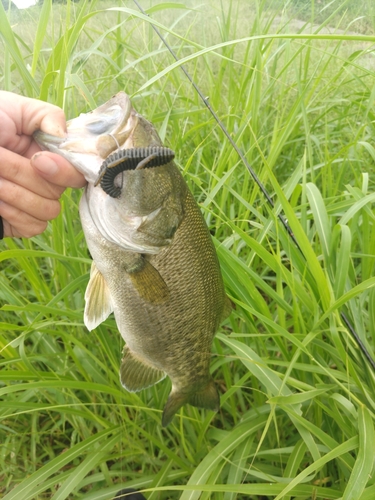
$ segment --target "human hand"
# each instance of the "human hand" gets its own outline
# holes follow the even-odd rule
[[[80,188],[86,184],[84,177],[66,160],[60,156],[46,151],[41,152],[32,135],[38,129],[50,134],[63,137],[66,131],[66,124],[64,112],[56,106],[38,100],[27,98],[8,92],[0,91],[0,215],[3,223],[4,237],[31,237],[41,233],[46,229],[49,220],[53,219],[60,214],[60,206],[59,199],[66,187]]]

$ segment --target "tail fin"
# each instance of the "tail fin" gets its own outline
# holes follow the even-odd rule
[[[213,380],[211,378],[203,388],[196,392],[192,393],[173,392],[173,389],[164,408],[162,419],[162,426],[165,427],[172,421],[174,415],[181,407],[187,403],[197,407],[218,411],[220,407],[220,399],[219,394]]]

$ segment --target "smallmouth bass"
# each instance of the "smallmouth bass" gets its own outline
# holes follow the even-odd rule
[[[121,91],[106,103],[89,113],[83,114],[67,123],[67,136],[62,138],[36,132],[35,139],[43,148],[59,154],[72,163],[85,177],[88,182],[80,202],[80,216],[86,239],[93,261],[85,298],[84,323],[91,332],[113,312],[119,330],[125,342],[120,371],[121,384],[129,391],[138,391],[156,384],[168,374],[172,383],[172,389],[163,412],[162,426],[168,425],[177,411],[186,403],[211,410],[218,410],[220,403],[219,395],[209,371],[212,341],[221,322],[230,312],[231,304],[225,293],[218,260],[208,229],[198,206],[173,160],[174,152],[163,146],[154,126],[134,110],[127,95]]]

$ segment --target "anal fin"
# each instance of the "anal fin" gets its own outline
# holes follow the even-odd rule
[[[124,388],[131,392],[136,392],[156,384],[166,376],[166,373],[153,367],[134,355],[128,347],[124,347],[123,356],[120,368],[120,380]]]

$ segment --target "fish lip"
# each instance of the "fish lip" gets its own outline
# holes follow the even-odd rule
[[[56,136],[40,131],[42,130],[38,130],[33,133],[34,139],[40,147],[44,150],[51,150],[51,148],[60,149],[60,146],[67,140],[67,136],[64,137]]]

